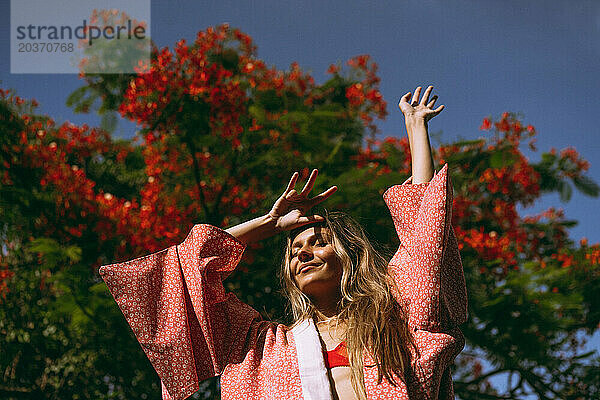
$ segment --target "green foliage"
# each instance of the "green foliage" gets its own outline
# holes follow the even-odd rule
[[[130,247],[129,241],[140,235],[156,234],[163,248],[181,238],[192,223],[238,224],[265,212],[280,195],[292,172],[314,167],[321,170],[314,194],[336,184],[340,190],[319,209],[342,209],[360,221],[379,248],[389,256],[399,245],[386,207],[381,198],[384,190],[410,176],[409,156],[398,140],[386,140],[373,150],[364,148],[363,139],[373,139],[360,116],[352,112],[346,92],[359,78],[337,73],[312,91],[310,102],[292,90],[248,89],[240,120],[239,147],[213,133],[210,118],[215,111],[204,99],[185,94],[171,100],[149,126],[140,120],[140,138],[160,134],[162,150],[154,156],[168,168],[149,174],[148,151],[154,149],[152,142],[133,147],[127,140],[111,142],[102,153],[73,150],[65,160],[66,166],[79,165],[94,184],[90,197],[72,206],[78,218],[62,216],[65,192],[52,185],[40,185],[43,168],[32,168],[18,156],[19,133],[26,128],[22,117],[30,113],[0,100],[0,156],[12,181],[0,183],[2,265],[12,272],[0,302],[0,397],[9,399],[26,398],[68,399],[159,398],[158,378],[95,269],[100,265],[140,255],[140,247]],[[449,164],[457,204],[453,224],[465,239],[461,254],[467,282],[470,321],[461,328],[467,339],[467,352],[459,357],[455,371],[455,391],[462,399],[525,398],[524,392],[497,393],[473,367],[470,350],[492,363],[496,373],[509,373],[528,383],[540,398],[563,399],[592,398],[600,388],[598,354],[580,354],[580,334],[596,332],[600,321],[599,264],[588,261],[589,248],[576,248],[564,231],[577,221],[526,222],[509,214],[516,203],[529,204],[543,193],[558,192],[565,202],[572,196],[573,187],[586,195],[599,196],[599,186],[581,172],[574,159],[547,152],[537,164],[526,164],[512,145],[500,141],[491,151],[484,150],[485,138],[444,145],[437,155]],[[282,234],[247,249],[244,260],[225,282],[225,287],[268,318],[290,324],[277,279],[284,239]],[[121,106],[133,75],[87,75],[85,86],[75,91],[66,102],[79,112],[89,112],[93,106],[110,121]],[[131,202],[141,202],[150,177],[163,185],[154,202],[168,207],[155,209],[160,218],[171,205],[177,219],[160,219],[146,231],[135,225],[125,232],[112,232],[124,216],[105,204],[90,206],[100,192]],[[239,77],[239,54],[228,48],[207,58]],[[260,193],[251,206],[234,213],[231,207],[240,196],[224,201],[233,191]],[[195,198],[188,193],[205,183],[221,187],[205,198]],[[217,379],[206,381],[196,397],[217,397]],[[157,235],[158,230],[178,224],[179,236]],[[568,254],[573,265],[565,267],[558,255]],[[29,142],[36,145],[51,142],[54,136]],[[69,233],[80,221],[84,226],[77,235]],[[488,245],[500,241],[508,237],[508,244]],[[208,153],[206,166],[198,159]],[[522,173],[517,180],[511,173]]]
[[[62,247],[53,240],[38,239],[25,249],[13,251],[10,256],[20,258],[11,264],[14,274],[0,309],[0,363],[4,377],[0,389],[0,397],[7,399],[29,398],[46,399],[76,399],[149,398],[158,396],[156,377],[144,355],[126,350],[140,348],[103,283],[98,281],[90,271],[90,267],[79,262],[81,250],[73,246]]]

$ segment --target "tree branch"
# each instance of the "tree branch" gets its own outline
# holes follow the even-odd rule
[[[482,381],[490,377],[499,373],[513,371],[509,369],[496,369],[498,370],[491,371],[476,378],[468,382],[462,382],[458,381],[456,382],[466,386],[471,385],[476,385],[480,383]]]
[[[224,182],[216,198],[213,209],[213,215],[219,215],[218,210],[222,197],[226,191],[228,187],[227,183],[231,177],[235,172],[237,168],[238,154],[235,150],[234,152],[233,159],[229,171],[228,175],[225,177]]]
[[[531,371],[526,369],[518,372],[525,376],[525,380],[534,388],[536,392],[540,397],[540,399],[551,399],[544,394],[548,391],[551,392],[560,399],[561,395],[552,389],[549,385],[544,382],[542,378],[538,376]]]
[[[212,215],[208,206],[206,202],[206,198],[201,184],[200,167],[198,161],[196,157],[196,149],[194,144],[191,140],[187,140],[186,143],[189,147],[193,162],[193,171],[196,182],[197,187],[198,187],[201,205],[205,213],[206,220],[210,223],[215,222],[212,219]]]
[[[43,399],[44,397],[40,390],[36,388],[18,387],[0,386],[0,397],[5,398],[11,398],[34,399]]]

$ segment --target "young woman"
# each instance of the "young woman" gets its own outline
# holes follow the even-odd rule
[[[451,223],[452,187],[446,164],[435,174],[427,130],[427,121],[442,111],[443,106],[433,109],[437,96],[429,97],[433,88],[429,86],[420,99],[421,87],[403,96],[399,105],[404,115],[411,149],[413,175],[402,184],[389,188],[382,197],[390,210],[400,242],[399,249],[388,264],[372,247],[360,226],[346,214],[311,215],[311,208],[325,200],[337,190],[335,186],[314,197],[309,196],[317,176],[315,169],[301,191],[294,190],[299,175],[294,172],[284,192],[267,214],[226,230],[208,225],[196,225],[182,244],[132,261],[101,267],[100,272],[161,379],[164,399],[184,399],[197,391],[201,380],[221,374],[222,399],[454,399],[450,367],[465,343],[458,326],[466,320],[466,292],[461,260]],[[223,290],[222,281],[237,265],[247,244],[278,233],[287,232],[288,238],[281,274],[296,322],[291,327],[263,320],[258,312]]]

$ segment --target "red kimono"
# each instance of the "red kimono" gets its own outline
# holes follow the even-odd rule
[[[234,400],[267,399],[327,399],[331,396],[322,353],[312,321],[307,320],[292,330],[285,325],[263,320],[258,312],[224,290],[222,280],[235,269],[246,246],[217,227],[202,224],[195,225],[183,243],[141,258],[101,267],[100,273],[161,380],[164,399],[185,399],[199,389],[199,381],[221,374],[222,398]],[[377,385],[377,368],[369,351],[364,351],[364,377],[368,399],[454,399],[450,366],[464,346],[464,338],[457,326],[466,321],[466,290],[461,260],[451,221],[453,191],[446,163],[430,182],[418,184],[405,183],[388,188],[383,197],[391,213],[400,242],[399,249],[389,263],[389,272],[397,283],[400,293],[396,298],[408,310],[409,320],[421,357],[413,356],[408,387],[401,382],[395,387],[385,379]]]

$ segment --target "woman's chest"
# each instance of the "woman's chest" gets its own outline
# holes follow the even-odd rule
[[[349,366],[347,351],[345,344],[345,327],[339,325],[317,324],[320,339],[328,375],[332,391],[333,399],[354,400],[358,398],[352,385],[351,376],[351,370]]]

